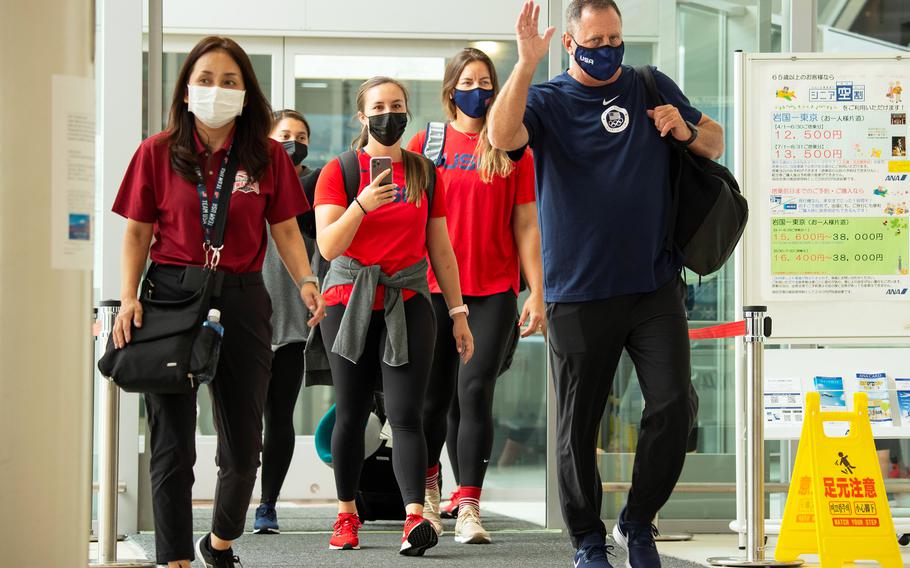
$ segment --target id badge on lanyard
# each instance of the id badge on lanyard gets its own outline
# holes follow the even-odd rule
[[[223,241],[217,248],[211,244],[211,235],[216,222],[220,199],[232,146],[227,150],[221,166],[214,190],[213,198],[210,203],[207,197],[207,189],[204,181],[197,182],[197,192],[200,200],[201,210],[201,219],[204,235],[205,266],[212,270],[216,269],[220,261],[220,254],[223,247]],[[203,180],[202,172],[197,164],[196,173],[199,180]],[[229,192],[233,188],[228,188]]]

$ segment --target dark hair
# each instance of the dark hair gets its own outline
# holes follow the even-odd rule
[[[467,65],[473,62],[480,62],[486,65],[489,72],[494,94],[491,106],[499,92],[499,84],[495,66],[487,54],[479,49],[468,47],[459,52],[447,65],[444,76],[442,90],[442,99],[444,108],[449,119],[453,120],[457,117],[456,106],[452,97],[460,77]],[[495,148],[490,144],[487,135],[487,122],[484,118],[484,124],[479,135],[475,153],[477,158],[478,168],[482,181],[490,183],[494,176],[506,177],[513,171],[513,164],[506,152]]]
[[[304,126],[307,132],[307,137],[311,136],[311,129],[308,122],[302,113],[292,109],[284,109],[273,112],[273,120],[271,128],[273,129],[277,126],[279,122],[285,119],[292,119],[301,122]]]
[[[615,0],[572,0],[566,11],[566,29],[571,34],[575,34],[575,26],[577,22],[581,17],[584,10],[588,8],[594,11],[601,11],[611,9],[615,10],[618,16],[622,19],[620,10]]]
[[[421,155],[402,149],[402,162],[405,174],[406,198],[407,202],[420,206],[422,197],[430,181],[430,170],[429,161]],[[365,99],[367,92],[376,87],[386,84],[393,84],[401,90],[409,118],[410,112],[408,104],[408,91],[400,81],[389,77],[378,76],[370,79],[361,84],[357,92],[356,103],[358,112],[365,112]],[[366,146],[369,141],[369,128],[366,124],[362,126],[360,134],[352,141],[351,148],[356,151]]]
[[[226,52],[240,68],[245,88],[245,100],[242,114],[236,117],[232,151],[246,170],[251,179],[260,179],[269,164],[268,138],[271,124],[271,108],[260,87],[248,55],[233,39],[219,36],[209,36],[199,41],[190,52],[177,77],[169,117],[166,140],[170,147],[170,165],[181,177],[194,184],[201,182],[198,178],[196,172],[198,166],[194,134],[196,127],[195,118],[184,101],[190,76],[197,61],[205,54],[218,50]]]

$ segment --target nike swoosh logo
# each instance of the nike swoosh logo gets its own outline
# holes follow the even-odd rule
[[[620,96],[616,96],[608,101],[605,99],[604,98],[603,104],[604,106],[608,105],[617,99]]]

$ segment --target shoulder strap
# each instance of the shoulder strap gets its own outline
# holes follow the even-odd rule
[[[222,186],[222,193],[212,233],[212,246],[216,248],[222,246],[225,232],[229,206],[239,165],[237,155],[232,152],[227,164],[225,171],[225,175]]]
[[[435,164],[428,158],[424,155],[406,150],[402,148],[402,153],[405,153],[413,155],[418,158],[425,161],[429,167],[429,182],[425,190],[428,206],[428,216],[433,203],[437,173]]]
[[[429,183],[426,189],[427,202],[428,206],[428,217],[431,211],[434,197],[437,172],[435,167],[431,167],[429,175]]]
[[[643,80],[648,96],[648,108],[651,109],[665,103],[664,99],[660,93],[655,80],[651,65],[646,65],[635,68],[637,73]]]
[[[353,203],[360,190],[360,162],[357,152],[352,150],[348,150],[339,155],[338,158],[347,197],[348,203]]]
[[[444,150],[447,127],[447,123],[443,122],[429,122],[427,125],[425,139],[422,151],[423,155],[431,161],[435,167],[439,167],[443,166],[445,161]]]

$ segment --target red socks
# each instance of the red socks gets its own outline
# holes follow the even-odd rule
[[[439,478],[440,464],[437,464],[430,468],[426,469],[426,484],[425,486],[427,490],[439,490]]]
[[[478,487],[461,486],[459,492],[459,507],[470,506],[476,507],[479,511],[479,504],[482,488]]]

